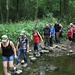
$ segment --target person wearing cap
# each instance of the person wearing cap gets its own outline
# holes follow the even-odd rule
[[[16,50],[14,46],[13,42],[8,39],[7,35],[3,35],[2,38],[2,42],[0,42],[0,52],[2,49],[2,60],[4,73],[6,75],[8,75],[7,70],[7,62],[9,62],[9,68],[13,70],[14,72],[16,68],[15,68],[13,64],[14,58],[15,56],[15,60],[17,58],[16,54]]]
[[[39,38],[40,36],[42,42],[43,40],[40,34],[40,33],[35,30],[33,30],[33,34],[31,36],[31,41],[33,37],[34,39],[34,49],[33,53],[34,55],[37,49],[37,55],[39,55],[39,44],[40,40]]]
[[[50,42],[50,46],[53,46],[53,38],[55,35],[55,29],[52,25],[51,23],[50,25],[51,35]]]
[[[49,40],[51,37],[51,31],[48,25],[48,24],[45,25],[47,26],[43,28],[43,34],[44,42],[44,46],[49,46]]]
[[[29,51],[29,41],[25,34],[25,31],[21,31],[17,44],[16,48],[18,51],[18,56],[16,60],[15,65],[17,65],[20,59],[22,53],[23,51],[24,59],[24,63],[27,64],[27,54]],[[18,48],[19,45],[19,50]]]

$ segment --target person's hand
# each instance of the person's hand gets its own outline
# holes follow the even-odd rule
[[[58,31],[61,32],[61,30]]]
[[[55,36],[55,35],[54,34],[54,36]]]
[[[27,50],[27,53],[29,53],[29,50]]]
[[[17,59],[17,55],[15,55],[15,59]]]
[[[51,39],[51,34],[50,37]]]
[[[43,37],[44,39],[44,34]]]
[[[15,49],[18,51],[18,48]]]
[[[43,39],[40,41],[43,42]]]

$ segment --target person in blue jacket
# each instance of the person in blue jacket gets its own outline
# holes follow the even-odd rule
[[[50,46],[53,46],[53,38],[55,35],[55,29],[52,25],[51,23],[50,25],[51,35],[50,42]]]

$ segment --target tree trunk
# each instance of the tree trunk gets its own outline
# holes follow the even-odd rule
[[[17,19],[19,19],[19,10],[18,12],[19,8],[19,0],[17,0],[17,10],[16,11]]]
[[[60,1],[60,15],[62,10],[61,9],[62,4],[61,6],[62,2],[61,0]]]
[[[1,2],[0,3],[0,8],[1,20],[2,24],[3,22],[3,15],[2,11]]]
[[[7,14],[7,18],[6,22],[8,23],[9,13],[9,0],[6,0],[6,4]]]
[[[35,21],[37,19],[38,7],[38,0],[36,1],[37,3],[36,2],[35,12]]]

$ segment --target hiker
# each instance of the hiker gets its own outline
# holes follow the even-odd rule
[[[69,40],[69,43],[71,46],[72,42],[72,33],[71,26],[69,26],[68,29],[68,35],[67,36]]]
[[[33,37],[34,39],[34,49],[33,53],[34,55],[37,49],[37,55],[39,55],[39,44],[40,40],[39,38],[40,36],[42,42],[43,40],[40,34],[40,33],[35,30],[33,30],[33,34],[31,36],[31,41]]]
[[[50,46],[53,46],[53,38],[55,35],[55,29],[52,25],[51,23],[50,25],[51,35],[50,42]]]
[[[61,25],[56,21],[55,22],[55,26],[54,24],[55,32],[55,37],[56,43],[61,43],[60,36],[61,31],[62,31],[63,26]]]
[[[13,42],[8,39],[7,35],[3,35],[2,38],[2,42],[0,42],[0,52],[2,49],[2,60],[4,73],[6,75],[8,75],[7,70],[7,61],[9,64],[9,68],[13,70],[13,74],[14,73],[16,69],[13,64],[14,58],[15,56],[15,60],[17,58],[16,54],[16,50],[14,46]]]
[[[73,42],[75,42],[75,22],[73,22],[72,34],[73,36]]]
[[[49,40],[51,37],[51,32],[49,27],[47,23],[46,25],[47,26],[43,28],[43,34],[44,42],[44,46],[49,46]]]
[[[18,56],[16,60],[15,65],[17,65],[20,59],[22,53],[23,51],[24,59],[24,64],[27,64],[27,53],[29,53],[29,41],[25,34],[25,31],[21,31],[17,44],[16,48],[18,51]],[[18,48],[19,45],[19,50]]]

